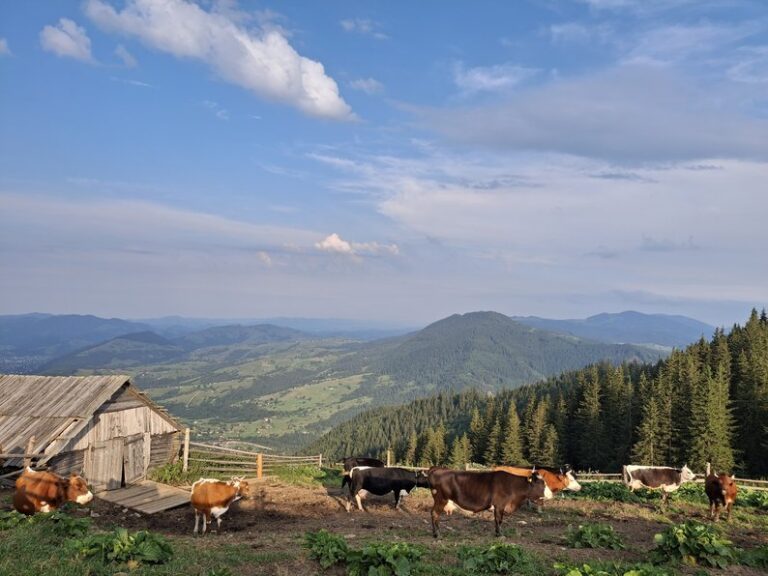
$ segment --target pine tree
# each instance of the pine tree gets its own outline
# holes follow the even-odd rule
[[[485,423],[477,407],[474,407],[472,411],[469,427],[469,435],[472,451],[472,460],[475,462],[481,462],[484,456],[486,446],[485,445]]]
[[[508,465],[523,465],[528,464],[523,455],[522,438],[520,428],[520,421],[515,404],[511,402],[507,413],[506,422],[503,431],[503,435],[501,443],[501,463]]]
[[[661,433],[662,419],[659,413],[658,399],[654,391],[654,386],[648,382],[645,374],[641,372],[638,388],[643,399],[642,401],[640,422],[637,432],[637,440],[632,450],[632,460],[637,464],[653,466],[663,464],[666,450],[665,439]]]
[[[453,468],[464,469],[467,463],[469,463],[471,456],[471,448],[470,441],[466,433],[459,437],[455,437],[452,444],[449,465]]]
[[[544,397],[536,403],[530,415],[530,419],[527,423],[524,435],[526,441],[527,455],[528,461],[532,464],[541,464],[541,460],[544,456],[542,450],[543,438],[547,423],[547,417],[549,410],[549,402],[548,397]]]
[[[499,463],[499,457],[501,437],[501,424],[497,419],[493,425],[487,439],[486,446],[486,450],[483,461],[487,466],[495,465]]]
[[[578,465],[583,468],[602,469],[606,462],[604,447],[605,446],[604,427],[601,418],[601,400],[602,392],[599,374],[597,366],[590,366],[582,379],[581,395],[576,414],[580,442],[578,454],[579,458]]]
[[[416,457],[416,452],[418,437],[415,430],[411,430],[410,434],[409,434],[405,452],[402,459],[405,465],[412,466],[417,462]]]
[[[553,424],[549,424],[545,429],[542,440],[540,463],[545,466],[558,466],[561,461],[559,451],[559,441],[556,428]]]

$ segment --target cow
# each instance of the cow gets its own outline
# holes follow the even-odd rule
[[[500,470],[517,476],[530,477],[536,472],[542,477],[554,496],[554,495],[563,490],[573,491],[577,491],[581,490],[581,486],[570,469],[558,469],[534,467],[533,468],[510,466],[497,466],[493,470]],[[541,513],[541,506],[537,504],[537,511]]]
[[[394,467],[357,467],[350,470],[349,481],[349,487],[350,491],[346,508],[349,513],[353,498],[360,510],[364,510],[361,500],[369,493],[381,496],[393,491],[395,502],[395,508],[399,510],[401,499],[403,493],[409,494],[416,487],[429,487],[425,471],[416,471]]]
[[[386,467],[385,463],[379,459],[367,457],[346,457],[339,461],[339,462],[343,464],[343,476],[341,488],[343,489],[345,485],[349,482],[350,471],[354,468],[359,467]]]
[[[195,523],[193,531],[193,535],[197,533],[199,520],[202,516],[201,536],[205,534],[207,529],[207,524],[211,522],[212,516],[217,520],[217,533],[219,532],[223,516],[232,504],[242,498],[247,499],[250,495],[249,483],[240,478],[234,478],[230,481],[224,481],[213,479],[206,479],[202,478],[193,483],[190,498],[191,504],[195,512]]]
[[[15,483],[15,491],[13,499],[14,508],[19,512],[28,515],[32,515],[38,512],[48,513],[57,509],[66,502],[74,502],[81,505],[87,504],[94,498],[84,478],[74,473],[67,478],[48,471],[35,471],[27,466]]]
[[[681,470],[669,467],[657,466],[624,465],[622,471],[622,481],[632,491],[644,487],[654,489],[660,489],[662,494],[662,506],[667,506],[669,494],[675,491],[685,482],[695,480],[695,475],[685,464]]]
[[[552,492],[543,479],[536,471],[529,477],[518,476],[502,471],[461,471],[435,467],[429,470],[428,479],[434,502],[431,514],[433,537],[439,538],[439,518],[443,511],[448,512],[456,507],[473,512],[492,509],[494,513],[495,532],[496,536],[501,536],[500,528],[505,512],[513,513],[527,500],[535,502],[544,499],[552,499]]]
[[[737,494],[737,486],[735,480],[735,475],[710,473],[710,464],[707,464],[707,474],[705,480],[705,491],[710,503],[710,518],[717,522],[720,516],[720,507],[726,508],[726,521],[730,521],[731,511],[732,507],[736,500]]]

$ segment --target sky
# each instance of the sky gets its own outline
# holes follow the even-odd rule
[[[726,328],[768,304],[768,9],[764,0],[592,0],[442,1],[62,0],[0,3],[0,314],[42,312],[142,318],[172,315],[225,318],[288,317],[344,318],[413,326],[472,310],[568,319],[626,310],[685,315]]]

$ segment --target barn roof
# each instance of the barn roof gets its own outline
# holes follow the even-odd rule
[[[0,375],[0,453],[24,453],[30,438],[35,436],[34,453],[47,452],[49,457],[53,455],[47,448],[54,442],[59,446],[63,445],[62,441],[74,436],[86,425],[103,404],[125,387],[133,388],[127,375],[84,376],[76,377],[18,375]],[[134,389],[138,396],[179,430],[183,427],[166,412],[155,404],[142,393]]]

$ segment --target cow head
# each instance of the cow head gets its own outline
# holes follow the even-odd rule
[[[236,496],[240,498],[247,499],[250,497],[250,487],[247,481],[246,481],[241,477],[233,477],[230,483],[236,490]]]
[[[681,470],[681,483],[684,482],[691,481],[695,480],[696,475],[692,471],[686,464]]]
[[[537,472],[534,471],[528,478],[529,487],[528,498],[533,501],[542,500],[542,499],[546,500],[554,498],[551,490],[547,485],[542,476]]]
[[[69,478],[66,485],[66,496],[67,500],[82,505],[88,504],[93,498],[92,492],[90,491],[86,482],[80,475],[73,473]]]
[[[572,491],[581,491],[581,486],[576,479],[575,476],[571,470],[567,470],[564,475],[567,483],[564,489]]]
[[[419,470],[415,472],[416,484],[417,487],[422,487],[427,488],[429,487],[428,476],[428,471],[423,470]]]

